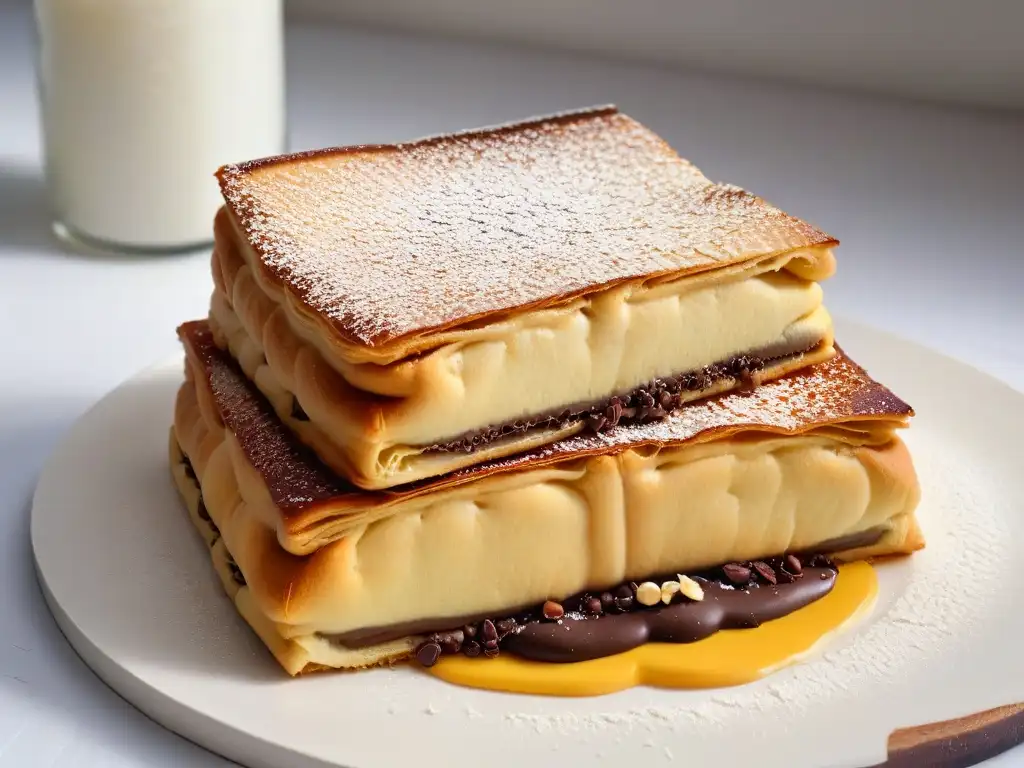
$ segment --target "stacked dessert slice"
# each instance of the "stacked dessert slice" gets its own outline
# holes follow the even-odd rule
[[[818,281],[833,273],[832,239],[738,188],[713,184],[648,130],[609,107],[403,145],[336,149],[228,166],[219,173],[226,204],[215,220],[214,291],[209,319],[179,328],[188,358],[170,442],[175,479],[237,608],[289,672],[368,666],[413,655],[430,665],[443,650],[492,655],[502,648],[539,660],[585,659],[599,652],[543,630],[546,615],[600,633],[600,618],[649,606],[649,582],[666,585],[660,606],[693,599],[706,581],[685,576],[713,569],[740,592],[768,582],[792,610],[826,592],[835,574],[825,559],[820,579],[802,578],[809,553],[852,559],[913,551],[923,544],[914,516],[919,491],[910,458],[896,433],[913,412],[835,348]],[[746,617],[779,615],[778,605]]]
[[[227,205],[216,219],[215,292],[210,319],[217,333],[285,422],[336,471],[366,489],[388,488],[537,447],[586,430],[659,418],[686,401],[773,378],[832,355],[832,329],[818,282],[834,272],[833,239],[737,188],[713,184],[650,131],[609,109],[395,147],[362,147],[275,158],[223,169],[219,175]]]

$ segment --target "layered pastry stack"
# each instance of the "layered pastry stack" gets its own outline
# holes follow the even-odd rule
[[[390,146],[361,146],[290,155],[225,167],[218,172],[225,203],[216,220],[210,317],[180,327],[187,362],[170,439],[173,475],[235,606],[289,673],[370,666],[414,656],[428,667],[448,653],[485,659],[504,652],[542,661],[574,661],[624,651],[648,640],[693,641],[717,629],[768,621],[823,597],[837,579],[833,562],[909,552],[924,545],[914,516],[919,493],[911,461],[897,434],[913,411],[836,349],[819,282],[833,274],[833,239],[739,188],[712,183],[650,131],[611,107]]]

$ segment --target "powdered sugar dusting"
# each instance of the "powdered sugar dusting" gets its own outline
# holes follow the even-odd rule
[[[454,325],[485,315],[580,294],[625,279],[700,269],[834,240],[737,187],[713,184],[652,132],[610,107],[392,146],[333,149],[229,166],[219,171],[222,193],[267,272],[351,341],[374,346],[411,333]]]
[[[278,419],[271,405],[248,381],[232,359],[216,347],[206,322],[185,323],[178,331],[193,361],[201,366],[201,370],[193,370],[198,379],[205,372],[207,385],[222,419],[235,436],[250,463],[255,468],[271,491],[276,504],[283,508],[302,508],[317,501],[335,497],[352,491],[351,484],[337,476],[321,463],[309,448],[294,438]]]
[[[762,430],[786,434],[853,419],[906,417],[912,414],[911,408],[874,380],[839,350],[833,360],[762,385],[747,394],[736,392],[689,404],[661,422],[614,428],[605,433],[580,435],[516,456],[484,462],[443,477],[380,492],[362,491],[331,471],[279,421],[269,404],[232,359],[215,345],[206,321],[186,323],[178,330],[192,358],[202,367],[195,375],[205,375],[217,407],[248,459],[263,478],[274,501],[285,517],[293,517],[326,502],[366,506],[425,489],[470,481],[491,473],[524,469],[585,455],[610,454],[647,445],[674,445],[736,430]]]

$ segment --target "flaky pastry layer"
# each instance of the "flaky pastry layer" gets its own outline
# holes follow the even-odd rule
[[[219,345],[229,350],[274,406],[278,416],[334,470],[362,488],[377,489],[400,485],[553,442],[584,428],[581,418],[534,426],[493,440],[470,452],[436,447],[486,428],[534,418],[580,404],[603,402],[660,378],[693,371],[746,354],[772,359],[745,384],[765,382],[833,355],[831,318],[823,306],[820,285],[790,273],[786,267],[801,260],[793,254],[650,285],[632,282],[553,308],[542,309],[453,335],[445,343],[409,358],[384,363],[353,359],[329,340],[289,297],[260,276],[260,270],[240,256],[224,211],[218,218],[213,268],[217,286],[211,301],[210,322]],[[745,382],[728,375],[683,392],[683,402],[735,388]]]
[[[234,437],[241,459],[256,471],[248,501],[268,526],[274,527],[282,547],[296,554],[308,554],[370,522],[459,493],[460,489],[488,477],[493,485],[518,483],[524,470],[558,467],[586,457],[632,452],[643,455],[668,446],[679,452],[732,436],[751,438],[794,434],[827,438],[852,446],[883,445],[891,439],[893,430],[906,425],[913,410],[841,354],[823,364],[741,394],[732,394],[688,405],[665,420],[642,426],[618,427],[599,435],[580,435],[511,457],[481,462],[448,475],[384,491],[369,491],[357,488],[325,465],[289,430],[231,356],[218,348],[206,323],[188,323],[178,329],[187,351],[188,370],[207,423],[225,424]]]
[[[905,445],[893,435],[880,445],[854,445],[825,433],[799,436],[737,435],[694,446],[650,448],[566,460],[551,466],[483,477],[464,485],[399,501],[387,516],[369,520],[309,554],[297,557],[280,547],[274,521],[265,517],[268,489],[231,430],[210,411],[200,388],[190,376],[178,392],[172,438],[172,466],[180,488],[188,478],[181,456],[188,456],[215,534],[207,533],[218,569],[238,608],[290,674],[319,667],[358,667],[406,657],[420,638],[408,637],[378,646],[349,647],[324,636],[436,618],[438,630],[465,615],[508,612],[517,608],[658,573],[693,571],[725,562],[766,557],[785,551],[835,551],[840,561],[909,552],[924,545],[914,514],[920,493]],[[187,488],[182,489],[196,525],[205,525]],[[236,563],[246,585],[233,580],[228,562]]]
[[[251,265],[299,307],[326,339],[365,359],[390,362],[437,346],[446,335],[492,324],[506,315],[557,306],[630,280],[657,282],[800,251],[805,276],[831,271],[833,238],[737,186],[712,182],[649,129],[610,106],[394,145],[340,147],[273,157],[222,167],[217,173],[223,197]]]

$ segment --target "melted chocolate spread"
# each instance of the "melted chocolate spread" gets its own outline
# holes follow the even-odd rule
[[[582,420],[587,431],[595,433],[605,432],[619,425],[643,424],[663,419],[692,400],[692,394],[702,392],[725,380],[735,380],[745,386],[753,385],[755,374],[769,365],[817,349],[820,341],[808,346],[803,343],[792,345],[778,344],[755,353],[740,355],[706,366],[701,369],[654,380],[634,389],[601,400],[575,404],[571,406],[465,433],[451,440],[427,446],[426,450],[432,452],[473,452],[500,439],[539,427],[562,429]]]
[[[702,582],[705,598],[699,602],[680,602],[665,606],[597,617],[569,614],[557,622],[530,622],[502,642],[503,648],[523,658],[546,662],[577,662],[621,653],[649,642],[686,643],[695,642],[724,629],[751,628],[793,612],[825,596],[834,587],[836,572],[829,568],[805,568],[801,578],[791,583],[772,586],[760,585],[738,590],[715,582]]]

